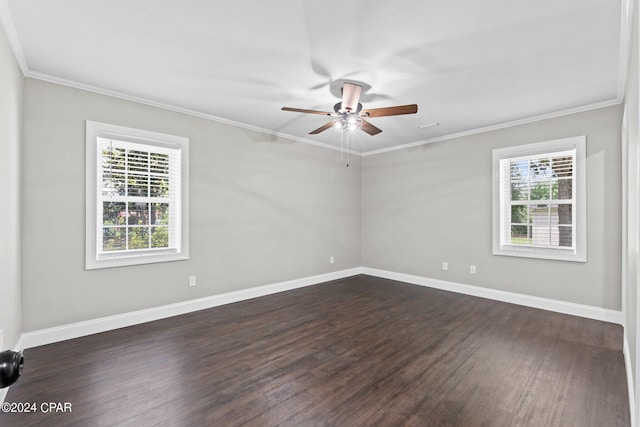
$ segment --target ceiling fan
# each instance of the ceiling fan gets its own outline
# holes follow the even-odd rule
[[[417,104],[369,109],[363,110],[362,105],[359,101],[362,90],[362,86],[352,83],[344,82],[342,89],[342,101],[335,104],[333,108],[335,112],[329,112],[314,110],[285,107],[281,110],[288,111],[331,116],[333,119],[324,125],[310,132],[309,134],[318,134],[332,127],[344,131],[349,131],[355,129],[360,129],[370,135],[375,135],[383,131],[371,123],[364,118],[412,114],[417,113],[418,108]]]

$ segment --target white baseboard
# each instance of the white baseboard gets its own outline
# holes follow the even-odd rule
[[[533,296],[451,282],[377,269],[362,267],[362,273],[369,275],[413,284],[433,288],[479,297],[536,308],[618,324],[622,324],[622,312],[614,310]]]
[[[573,315],[614,323],[622,324],[622,313],[618,311],[532,296],[485,288],[365,267],[358,267],[350,269],[328,273],[231,292],[142,310],[29,332],[23,333],[17,346],[20,350],[116,329],[236,302],[352,276],[359,274],[364,274],[449,291]]]
[[[352,276],[362,273],[360,267],[349,269],[246,289],[152,308],[65,325],[23,333],[21,339],[21,348],[29,348],[80,337],[179,315],[254,298]]]
[[[366,267],[358,267],[349,269],[246,289],[137,311],[29,332],[23,333],[15,347],[16,351],[139,324],[227,304],[295,289],[362,274],[484,298],[567,314],[613,323],[622,324],[622,312],[613,310],[509,292],[445,281]],[[631,369],[628,343],[625,338],[623,349],[628,380],[632,427],[636,425],[633,414],[635,410],[633,380],[630,376]],[[0,403],[4,402],[9,388],[0,389]]]
[[[625,366],[627,381],[630,416],[630,426],[635,427],[637,424],[635,414],[635,388],[634,384],[635,382],[632,374],[631,357],[628,340],[626,334],[626,329],[623,340],[623,351]]]

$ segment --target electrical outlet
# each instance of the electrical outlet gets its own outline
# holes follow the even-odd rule
[[[469,273],[472,274],[476,274],[476,266],[474,265],[470,265],[469,268]]]
[[[331,256],[329,259],[329,263],[332,264],[335,262],[334,256]]]
[[[443,271],[447,271],[448,269],[448,262],[444,261],[442,263],[442,269]]]
[[[196,276],[189,276],[189,286],[192,287],[196,286]]]

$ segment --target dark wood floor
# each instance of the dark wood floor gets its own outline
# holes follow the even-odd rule
[[[581,426],[629,426],[629,416],[621,326],[415,286],[367,276],[359,276],[109,332],[26,350],[24,375],[10,390],[5,402],[70,402],[72,413],[0,414],[1,426],[239,426]]]

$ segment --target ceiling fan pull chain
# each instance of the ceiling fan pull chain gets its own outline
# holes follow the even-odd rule
[[[346,141],[347,139],[346,146],[346,167],[349,167],[349,134],[347,130],[346,135]]]
[[[341,165],[344,165],[344,132],[342,132],[340,133],[341,143],[341,151],[340,149],[341,155]]]

